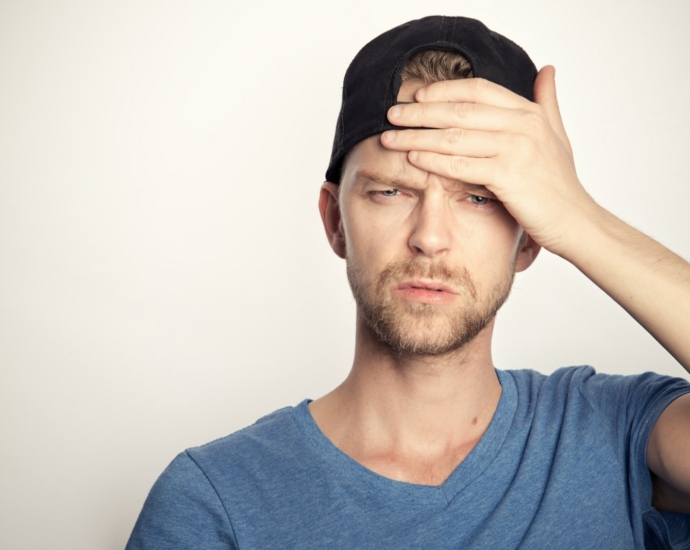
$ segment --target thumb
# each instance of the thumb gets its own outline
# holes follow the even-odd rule
[[[535,102],[543,108],[552,127],[568,152],[571,159],[573,159],[572,149],[563,124],[557,99],[555,80],[555,68],[550,65],[545,65],[538,73],[534,85],[534,92]]]

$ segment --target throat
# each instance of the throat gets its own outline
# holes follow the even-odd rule
[[[394,365],[371,361],[354,366],[347,380],[331,393],[309,404],[311,415],[323,434],[342,452],[361,465],[377,474],[392,480],[422,485],[435,486],[443,484],[474,449],[489,428],[502,394],[502,388],[494,367],[477,363],[465,365],[452,364],[441,365],[438,360],[428,359],[413,365]]]
[[[418,454],[414,456],[406,456],[396,451],[375,453],[353,453],[352,458],[363,466],[379,475],[394,480],[414,484],[430,486],[440,486],[446,481],[472,451],[479,441],[477,438],[441,455],[431,456],[425,456]]]

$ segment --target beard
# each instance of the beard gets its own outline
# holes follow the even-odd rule
[[[360,314],[379,342],[398,354],[407,355],[438,356],[447,354],[461,348],[473,340],[490,322],[508,297],[514,277],[514,267],[506,271],[486,289],[479,288],[466,269],[452,269],[444,261],[430,261],[418,256],[406,262],[391,262],[380,274],[374,284],[368,284],[366,275],[351,259],[347,258],[347,276]],[[406,300],[393,294],[391,290],[395,285],[413,278],[426,278],[445,284],[458,293],[457,299],[449,307]]]

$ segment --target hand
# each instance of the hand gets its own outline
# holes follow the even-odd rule
[[[431,129],[394,131],[382,133],[381,142],[388,149],[408,152],[408,159],[416,167],[451,179],[483,185],[497,197],[517,221],[537,243],[558,254],[565,236],[573,231],[577,216],[592,212],[595,204],[579,182],[575,170],[571,147],[564,129],[557,103],[553,67],[547,65],[539,73],[535,82],[535,103],[485,79],[468,79],[437,82],[419,89],[415,95],[416,103],[398,105],[391,108],[387,116],[392,124]]]

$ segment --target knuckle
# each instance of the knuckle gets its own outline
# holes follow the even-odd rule
[[[463,102],[461,103],[453,103],[453,113],[454,117],[458,120],[462,120],[466,118],[470,112],[472,104]]]
[[[445,135],[444,137],[447,144],[451,145],[455,145],[459,143],[463,138],[465,134],[464,130],[460,128],[450,128],[445,131]]]
[[[428,115],[429,109],[429,103],[413,103],[407,107],[412,107],[410,110],[410,114],[414,114],[415,121]]]
[[[543,133],[546,127],[545,122],[544,116],[540,112],[532,111],[525,111],[523,114],[523,123],[528,131],[534,133],[539,134]]]
[[[450,160],[450,168],[452,173],[456,174],[460,174],[464,172],[467,166],[467,158],[458,156],[453,156]]]

